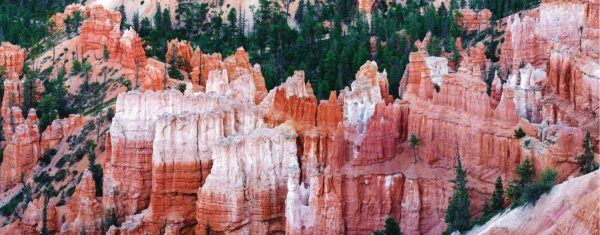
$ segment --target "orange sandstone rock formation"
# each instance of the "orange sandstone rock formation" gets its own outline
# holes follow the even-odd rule
[[[548,62],[553,47],[556,42],[565,45],[570,45],[573,51],[579,51],[598,59],[598,50],[597,46],[600,36],[597,32],[600,30],[600,27],[597,22],[599,5],[598,3],[583,1],[549,1],[541,4],[541,6],[533,10],[527,14],[517,14],[509,16],[504,36],[505,40],[501,47],[501,52],[500,61],[503,65],[504,73],[511,73],[515,71],[520,67],[529,63],[535,67],[542,66]]]
[[[23,71],[23,67],[25,58],[25,51],[17,45],[13,45],[8,42],[2,42],[0,49],[0,66],[5,68],[8,73],[16,73],[18,77]]]
[[[71,198],[68,206],[69,210],[60,232],[64,234],[75,234],[82,233],[97,234],[102,231],[104,211],[102,209],[101,202],[96,197],[96,186],[91,172],[86,169],[83,173],[80,181],[76,188],[74,193]]]
[[[42,220],[43,213],[44,207],[44,202],[46,198],[42,196],[42,197],[32,200],[28,205],[20,220],[3,229],[8,229],[1,232],[9,234],[39,234],[42,230],[43,225]],[[46,208],[46,228],[50,231],[57,231],[57,212],[56,207],[51,205],[47,205]]]
[[[35,113],[35,109],[31,109],[26,119],[22,115],[21,109],[17,107],[11,107],[9,120],[5,120],[5,128],[9,128],[4,132],[11,134],[6,137],[6,146],[3,153],[3,161],[0,167],[0,191],[3,191],[17,184],[23,179],[27,178],[36,164],[41,153],[40,144],[40,134],[38,128],[39,121]]]
[[[460,9],[459,11],[462,17],[456,19],[458,25],[460,25],[465,28],[467,32],[476,31],[480,31],[488,28],[492,14],[491,10],[486,9],[480,10],[478,13],[471,9]]]
[[[53,148],[65,138],[73,134],[76,128],[82,127],[84,123],[84,118],[80,115],[76,115],[72,114],[68,117],[63,119],[55,119],[42,133],[40,145],[42,149],[48,149]]]
[[[108,49],[110,53],[109,59],[121,64],[125,69],[136,70],[135,73],[138,73],[138,77],[140,72],[146,65],[147,58],[146,58],[141,39],[135,31],[131,29],[125,30],[122,35],[119,30],[118,27],[114,27],[110,33],[110,38],[107,44]]]
[[[80,33],[80,39],[82,51],[84,54],[88,51],[100,49],[107,45],[112,38],[113,30],[115,28],[120,28],[121,17],[119,12],[108,10],[99,5],[93,5],[79,10],[85,11],[83,12],[84,19],[81,26]]]
[[[167,43],[167,51],[165,55],[166,63],[172,64],[174,59],[178,62],[182,63],[180,68],[188,72],[192,72],[192,61],[194,57],[194,52],[191,46],[188,42],[184,40],[179,42],[176,38],[172,40]]]

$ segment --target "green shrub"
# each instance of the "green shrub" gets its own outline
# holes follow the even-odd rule
[[[184,93],[186,89],[186,84],[184,83],[180,83],[182,84],[179,84],[177,89],[182,93]]]
[[[178,69],[174,66],[173,66],[168,69],[168,71],[169,77],[175,79],[179,80],[183,80],[184,78],[182,74],[179,69]]]
[[[555,181],[558,177],[558,172],[555,170],[550,168],[546,168],[540,172],[540,179],[542,183],[546,183],[554,185],[555,183]]]
[[[20,192],[11,199],[10,201],[0,208],[0,212],[1,212],[3,216],[8,216],[12,215],[18,205],[23,199],[23,194],[24,193]]]
[[[522,193],[523,190],[521,185],[518,180],[514,179],[513,179],[509,181],[506,193],[508,198],[515,204],[521,197]]]
[[[553,186],[553,184],[550,184],[542,182],[535,182],[527,185],[525,187],[523,191],[523,198],[522,198],[524,202],[531,203],[535,204],[540,197],[545,193],[549,191]]]
[[[102,196],[103,178],[103,173],[102,168],[100,164],[90,164],[88,168],[92,173],[93,178],[95,183],[96,189],[96,196]]]
[[[72,64],[71,71],[70,70],[71,75],[79,75],[77,74],[81,73],[83,67],[81,62],[78,60],[74,60]]]
[[[55,166],[58,168],[62,168],[66,163],[67,162],[68,162],[71,157],[71,155],[70,154],[66,154],[64,155],[56,162]]]
[[[85,152],[82,148],[78,148],[73,154],[73,158],[71,159],[71,163],[73,163],[78,162],[82,160],[83,156],[85,156]]]
[[[555,184],[555,180],[557,179],[558,173],[554,170],[549,168],[545,168],[540,174],[540,180],[535,182],[529,183],[524,186],[521,200],[524,202],[529,203],[535,204],[543,194],[549,192]]]
[[[53,185],[49,185],[44,191],[44,194],[49,198],[55,197],[58,196],[58,192],[56,190]]]
[[[518,129],[514,131],[514,136],[518,139],[520,139],[526,136],[526,134],[523,130],[522,128],[518,128]]]
[[[40,185],[44,185],[52,181],[53,179],[53,177],[49,176],[47,172],[45,171],[34,177],[34,182],[35,182]]]
[[[576,159],[580,168],[580,173],[582,174],[586,174],[594,171],[598,169],[599,167],[598,163],[594,160],[594,154],[593,152],[594,146],[591,140],[591,136],[589,132],[588,131],[584,139],[583,145],[584,149],[584,153],[578,156]]]
[[[66,178],[67,174],[67,170],[66,169],[62,169],[58,171],[54,176],[54,181],[56,182],[60,182],[64,180]]]
[[[52,160],[53,156],[55,156],[57,152],[57,150],[52,148],[45,151],[41,159],[40,160],[40,165],[43,166],[47,166]]]
[[[530,182],[534,179],[535,175],[535,170],[529,158],[527,157],[522,164],[517,165],[516,172],[519,175],[520,179],[520,183],[523,185]]]
[[[60,199],[57,203],[56,206],[62,206],[66,204],[66,202],[64,198],[64,194],[61,194]]]
[[[121,83],[121,84],[127,88],[127,90],[131,90],[131,81],[126,79],[123,79]]]
[[[112,121],[112,119],[113,119],[115,115],[115,111],[114,107],[109,107],[107,111],[107,115],[106,117],[108,121]]]
[[[67,196],[71,197],[74,193],[75,191],[75,187],[74,185],[72,186],[68,189],[67,190],[66,192]]]

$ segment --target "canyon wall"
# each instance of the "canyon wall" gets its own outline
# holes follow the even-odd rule
[[[515,14],[507,17],[507,24],[504,36],[505,40],[501,47],[500,62],[505,73],[515,71],[522,66],[530,63],[535,67],[544,66],[548,61],[553,48],[556,43],[570,46],[571,50],[593,58],[598,58],[598,50],[597,46],[599,37],[598,13],[599,5],[597,2],[576,1],[548,1],[541,4],[541,6],[522,14]]]
[[[118,218],[124,222],[118,229],[121,233],[157,233],[166,227],[181,234],[195,230],[202,231],[208,223],[215,231],[284,231],[283,212],[288,171],[286,164],[297,164],[295,151],[296,145],[294,132],[284,127],[272,129],[264,126],[262,112],[255,104],[256,98],[264,93],[255,88],[256,79],[245,72],[231,74],[235,80],[230,80],[229,70],[237,70],[238,61],[228,62],[231,66],[222,70],[214,70],[209,73],[206,85],[206,93],[197,93],[185,95],[173,90],[162,92],[130,92],[119,96],[117,103],[117,112],[111,127],[110,156],[104,180],[104,208],[116,210]],[[263,216],[250,216],[247,212],[252,209],[240,205],[254,205],[256,211],[264,210],[264,202],[281,208],[279,214],[266,210]],[[265,185],[258,178],[263,177],[258,172],[273,172],[273,182]],[[248,167],[244,177],[232,173],[241,167]],[[238,196],[257,191],[256,200]],[[267,195],[270,190],[281,191],[274,199]],[[240,222],[220,219],[238,217]],[[283,156],[288,156],[291,160],[280,162]],[[240,188],[239,185],[247,185],[248,189]],[[255,167],[268,167],[264,171]],[[240,161],[249,161],[240,166]],[[258,183],[250,188],[252,182]],[[243,57],[241,62],[249,60]],[[245,158],[240,154],[249,154]],[[230,204],[223,204],[226,199]]]
[[[49,226],[62,233],[99,233],[105,213],[114,211],[118,222],[109,229],[109,234],[203,234],[209,229],[218,234],[369,234],[382,227],[386,218],[391,217],[400,222],[403,232],[410,234],[439,234],[446,230],[444,218],[451,194],[456,158],[460,157],[468,173],[468,189],[471,200],[471,214],[478,217],[492,193],[497,175],[506,180],[516,177],[514,168],[526,158],[531,159],[537,172],[548,166],[557,170],[561,181],[578,174],[575,156],[581,154],[583,135],[597,123],[590,112],[598,109],[598,75],[597,53],[587,45],[597,39],[597,26],[594,3],[544,1],[542,6],[525,14],[510,16],[501,55],[501,68],[489,89],[483,79],[491,62],[485,56],[485,47],[481,43],[460,52],[462,59],[457,72],[448,72],[447,59],[425,56],[429,37],[415,43],[418,51],[412,52],[400,87],[389,87],[387,73],[379,71],[377,63],[368,61],[356,72],[354,81],[338,93],[332,92],[327,100],[318,100],[303,71],[296,71],[282,84],[267,92],[260,65],[251,65],[248,54],[241,48],[224,60],[220,54],[206,55],[185,41],[168,41],[167,64],[145,57],[141,39],[134,30],[119,31],[120,17],[101,7],[71,6],[54,18],[58,21],[78,9],[84,13],[84,26],[78,39],[86,53],[96,53],[106,45],[110,62],[125,70],[128,79],[135,79],[135,89],[117,96],[116,111],[106,138],[102,197],[96,197],[95,179],[86,170],[66,206],[49,205]],[[0,190],[16,185],[22,176],[32,171],[43,149],[52,148],[80,127],[85,118],[75,115],[55,121],[40,135],[34,109],[24,118],[19,107],[23,104],[22,87],[15,67],[6,82],[2,111],[4,132],[7,137],[4,160],[0,169]],[[12,225],[24,232],[40,231],[39,214],[44,202],[39,198],[30,203],[22,219]],[[164,89],[171,85],[166,70],[174,62],[190,78],[193,87],[183,92]],[[578,207],[573,211],[557,209],[558,226],[566,226],[567,222],[589,223],[589,216],[576,216],[587,211]],[[464,24],[473,30],[487,24],[485,12],[474,15],[467,14]],[[492,230],[498,233],[538,232],[520,226],[516,228]],[[553,28],[548,28],[563,15],[572,13],[573,17]],[[579,23],[584,25],[581,51],[576,37]],[[394,100],[388,89],[399,89],[402,98]],[[513,132],[521,127],[527,135],[518,139]],[[410,145],[412,136],[419,139],[419,145]],[[14,65],[13,59],[5,60],[4,65]],[[7,51],[2,58],[15,58]],[[586,202],[596,199],[581,196]],[[576,191],[580,196],[590,192]]]

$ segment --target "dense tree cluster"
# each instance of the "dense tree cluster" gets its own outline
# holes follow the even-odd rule
[[[296,70],[304,70],[316,93],[319,98],[326,98],[331,90],[339,90],[350,84],[354,77],[354,72],[367,60],[375,60],[381,69],[387,70],[391,87],[397,87],[403,74],[415,41],[424,37],[427,32],[432,32],[432,41],[429,50],[432,55],[440,55],[442,51],[456,52],[454,38],[463,35],[462,31],[454,22],[458,13],[457,8],[448,8],[444,5],[437,9],[423,1],[408,1],[407,5],[397,4],[379,4],[372,14],[370,23],[365,15],[357,11],[353,1],[299,1],[295,12],[290,12],[288,2],[281,2],[270,0],[261,0],[252,12],[238,11],[234,7],[217,9],[206,3],[197,3],[193,1],[183,1],[176,10],[175,22],[170,21],[168,9],[156,9],[157,13],[152,20],[145,18],[139,22],[139,16],[134,15],[132,24],[140,33],[148,47],[147,54],[163,60],[166,50],[166,41],[174,38],[185,39],[202,49],[204,53],[220,52],[225,55],[233,53],[241,45],[249,52],[252,62],[261,64],[268,89],[281,83]],[[370,37],[378,37],[373,52],[370,43]],[[247,26],[250,19],[254,22],[251,28]],[[397,96],[397,90],[392,88],[392,94]],[[173,70],[168,73],[177,75]]]
[[[8,41],[14,44],[18,44],[24,47],[31,47],[45,37],[48,36],[47,22],[50,17],[57,12],[62,12],[68,4],[75,2],[74,0],[4,0],[0,5],[0,41]]]
[[[545,193],[549,191],[555,184],[558,174],[555,170],[548,168],[541,170],[539,179],[535,179],[536,174],[530,159],[526,158],[524,162],[518,165],[515,170],[519,178],[510,180],[508,185],[507,192],[506,191],[508,197],[512,202],[513,207],[526,203],[534,203]]]

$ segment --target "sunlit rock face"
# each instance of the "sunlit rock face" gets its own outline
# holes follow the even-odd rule
[[[448,74],[449,73],[448,66],[448,61],[449,60],[444,57],[433,57],[429,56],[431,57],[425,57],[425,63],[430,72],[431,79],[433,83],[437,85],[441,85],[442,79],[443,76]]]
[[[43,149],[49,149],[53,148],[64,139],[75,133],[75,129],[82,127],[85,121],[83,116],[75,114],[73,114],[68,117],[63,119],[55,119],[44,131],[41,136],[40,144]]]
[[[559,100],[565,100],[570,105],[566,106],[559,103],[552,104],[554,108],[550,107],[544,112],[547,119],[554,123],[561,122],[576,126],[592,121],[589,115],[592,111],[598,112],[600,105],[600,62],[589,57],[585,57],[569,54],[565,48],[552,51],[547,68],[547,79],[552,91]],[[551,109],[558,110],[552,113]]]
[[[68,206],[69,211],[66,213],[65,220],[59,231],[65,234],[88,233],[94,234],[101,233],[103,224],[103,219],[104,212],[101,206],[101,202],[96,197],[96,186],[91,172],[86,169],[83,173],[80,181],[76,188]]]
[[[172,39],[174,40],[169,41],[167,45],[167,51],[165,57],[166,63],[171,64],[177,63],[181,64],[181,69],[188,72],[192,71],[191,63],[194,56],[194,52],[190,43],[184,40],[180,41],[176,39]]]
[[[113,32],[115,28],[119,29],[121,22],[121,16],[119,12],[106,9],[99,5],[95,5],[78,8],[77,5],[70,5],[61,16],[57,17],[57,23],[68,13],[71,18],[75,11],[80,11],[83,19],[84,19],[79,30],[80,34],[81,48],[83,53],[93,50],[103,49],[105,46],[109,47],[110,42],[115,33]],[[55,25],[59,26],[62,24],[58,23]],[[76,10],[70,9],[72,8],[77,8]]]
[[[358,8],[361,12],[366,13],[371,13],[372,10],[376,2],[377,1],[371,0],[359,0],[358,3]]]
[[[41,154],[40,141],[40,134],[38,128],[39,121],[36,115],[35,109],[29,110],[28,115],[25,119],[20,108],[12,106],[9,112],[10,117],[5,122],[5,128],[9,129],[4,133],[9,135],[5,136],[6,140],[6,145],[3,151],[3,160],[0,169],[0,192],[17,185],[23,179],[29,177]]]
[[[18,77],[18,75],[22,74],[24,62],[25,56],[25,50],[21,48],[17,45],[14,45],[8,42],[3,42],[0,46],[0,65],[9,73],[16,73]]]
[[[582,1],[545,1],[540,7],[525,13],[512,15],[508,17],[508,22],[504,37],[505,41],[502,46],[501,51],[500,62],[504,64],[503,69],[510,72],[515,71],[520,67],[529,63],[536,67],[541,66],[548,62],[552,48],[555,43],[560,43],[564,45],[570,45],[572,49],[597,58],[598,54],[598,47],[593,45],[597,45],[599,36],[598,33],[598,3]]]
[[[86,19],[97,22],[95,25],[97,26],[101,24],[112,25],[119,25],[122,17],[119,12],[109,10],[100,5],[95,4],[87,6],[84,6],[80,4],[71,4],[65,7],[64,12],[59,12],[49,18],[53,24],[49,26],[52,33],[60,30],[64,30],[66,26],[65,21],[68,18],[73,18],[75,13],[78,12],[81,14],[82,19]],[[95,24],[91,24],[87,26],[91,26]]]
[[[263,121],[264,112],[255,103],[257,97],[263,94],[254,87],[258,78],[247,71],[240,71],[239,64],[249,59],[238,54],[234,59],[226,59],[224,63],[232,66],[209,72],[205,92],[184,95],[174,90],[159,92],[130,92],[119,96],[117,103],[117,112],[111,127],[110,157],[104,180],[104,208],[116,210],[123,224],[117,229],[124,233],[159,233],[165,226],[180,233],[203,231],[207,224],[196,221],[207,221],[214,231],[234,231],[240,229],[262,233],[270,231],[284,231],[284,205],[288,177],[300,177],[296,153],[296,135],[291,127],[267,128]],[[265,202],[274,205],[279,205],[280,211],[271,213],[268,209],[262,216],[246,216],[246,208],[239,204],[255,204],[255,211],[261,211]],[[273,184],[263,184],[260,172],[273,172]],[[241,195],[257,191],[256,199],[234,196]],[[274,198],[258,191],[268,192],[273,190],[281,192]],[[247,168],[243,177],[228,169],[238,169]],[[256,182],[255,186],[244,189],[238,185],[248,185],[252,182]],[[230,205],[223,205],[223,197],[230,197]],[[240,222],[224,220],[233,216],[240,218]],[[262,170],[255,167],[268,167]],[[254,221],[247,225],[246,220]],[[229,73],[231,69],[238,72]],[[251,161],[250,156],[257,158]]]
[[[297,182],[299,177],[299,164],[296,157],[296,146],[295,135],[292,129],[288,127],[283,126],[273,129],[258,129],[246,135],[226,137],[218,146],[212,148],[211,152],[214,158],[213,167],[204,184],[198,191],[198,197],[196,218],[198,222],[195,232],[200,233],[205,232],[205,227],[209,226],[215,231],[238,231],[244,233],[268,234],[270,233],[285,232],[285,204],[288,182]]]
[[[122,34],[116,26],[111,31],[107,45],[110,60],[120,63],[125,69],[136,70],[134,76],[140,76],[139,72],[145,68],[147,59],[146,58],[141,39],[136,32],[132,29],[125,30]]]
[[[40,132],[38,128],[39,121],[36,115],[35,109],[28,110],[26,118],[21,108],[24,102],[23,89],[23,84],[19,77],[23,71],[24,57],[24,50],[17,46],[9,43],[3,43],[0,47],[0,64],[7,72],[3,85],[4,91],[2,99],[1,113],[3,122],[3,135],[6,141],[3,150],[3,159],[0,169],[0,191],[4,191],[18,184],[22,179],[26,179],[30,174],[37,162],[38,158],[41,154],[40,141]],[[33,99],[37,99],[43,91],[43,87],[38,79],[33,85]]]
[[[514,91],[513,99],[514,99],[519,117],[526,119],[533,123],[540,123],[542,120],[542,109],[543,87],[546,83],[546,72],[540,69],[536,69],[529,64],[525,67],[518,70],[518,73],[510,75],[506,84],[506,86]]]
[[[470,9],[459,9],[462,16],[457,19],[457,24],[461,25],[468,32],[476,31],[480,31],[485,29],[489,26],[492,13],[489,9],[484,9],[478,12]]]

